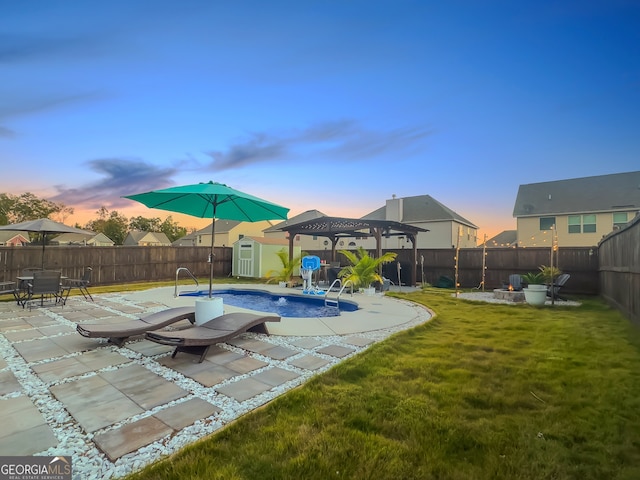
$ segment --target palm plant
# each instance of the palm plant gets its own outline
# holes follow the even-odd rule
[[[521,280],[528,285],[534,285],[543,284],[544,280],[544,277],[542,272],[529,272],[521,276]]]
[[[308,254],[306,252],[302,252],[290,260],[288,251],[283,248],[275,253],[281,261],[282,267],[280,270],[270,270],[266,273],[267,283],[276,282],[291,282],[295,270],[300,267],[302,257]]]
[[[563,273],[558,267],[552,267],[543,265],[539,267],[545,283],[549,284],[558,276]]]
[[[342,282],[351,281],[356,288],[368,288],[375,281],[382,283],[383,279],[378,272],[382,264],[391,262],[396,259],[397,254],[389,251],[378,258],[371,257],[364,248],[360,247],[355,251],[344,250],[338,251],[347,259],[350,264],[342,269],[337,275],[344,280]]]

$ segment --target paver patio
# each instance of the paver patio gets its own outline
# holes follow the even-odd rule
[[[172,348],[135,337],[119,348],[101,339],[86,339],[75,332],[75,323],[114,321],[127,321],[142,314],[174,306],[168,302],[145,299],[131,300],[123,294],[99,295],[93,303],[80,297],[70,297],[65,306],[23,309],[10,302],[0,302],[0,345],[3,355],[0,360],[0,452],[7,455],[66,455],[74,451],[74,469],[84,473],[78,478],[99,478],[107,472],[125,471],[142,447],[154,444],[159,455],[180,439],[213,432],[232,419],[270,400],[274,389],[291,388],[372,343],[373,339],[355,334],[342,337],[287,337],[245,333],[224,344],[212,346],[203,362],[199,364],[197,356],[181,354],[171,359]],[[229,413],[230,404],[235,410]]]

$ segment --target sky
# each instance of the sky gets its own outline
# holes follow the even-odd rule
[[[429,194],[479,227],[480,237],[516,227],[512,213],[519,185],[640,170],[640,4],[637,0],[513,1],[348,0],[304,1],[222,1],[214,0],[77,2],[49,0],[22,2],[0,0],[0,193],[31,193],[75,209],[65,223],[84,225],[102,207],[129,216],[172,218],[186,228],[205,226],[207,221],[147,208],[122,196],[173,186],[213,180],[290,208],[289,218],[312,208],[331,216],[361,217],[385,205],[386,199]]]

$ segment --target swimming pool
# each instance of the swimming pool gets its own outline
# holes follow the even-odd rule
[[[339,316],[341,311],[348,312],[359,310],[356,302],[340,299],[339,308],[324,305],[324,296],[281,295],[261,290],[226,289],[228,290],[216,290],[212,291],[213,296],[223,298],[223,303],[230,305],[263,312],[275,313],[283,317],[330,317]],[[181,293],[180,296],[208,297],[208,290],[204,291],[190,292]]]

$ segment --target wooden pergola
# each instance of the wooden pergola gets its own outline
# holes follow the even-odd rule
[[[289,256],[291,261],[293,257],[293,244],[296,235],[309,235],[327,237],[331,242],[331,260],[335,262],[336,245],[340,239],[358,237],[374,237],[376,241],[376,254],[378,258],[382,256],[382,237],[404,236],[412,242],[413,264],[411,276],[412,285],[416,285],[417,244],[416,239],[419,232],[425,232],[429,230],[418,227],[389,220],[380,220],[358,219],[339,217],[320,217],[291,225],[284,226],[278,229],[289,233]]]

